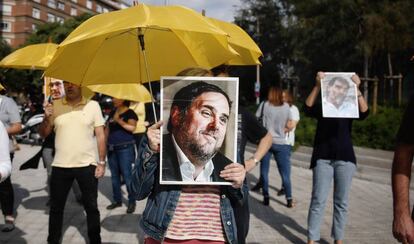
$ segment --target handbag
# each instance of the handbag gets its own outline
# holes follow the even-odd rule
[[[265,103],[265,101],[263,101],[262,104],[261,112],[259,117],[257,119],[259,123],[263,126],[264,126],[263,119],[263,115]]]

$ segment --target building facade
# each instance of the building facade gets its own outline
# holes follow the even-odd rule
[[[66,19],[86,13],[98,14],[121,9],[129,6],[126,1],[118,0],[119,1],[111,0],[0,0],[1,6],[1,13],[0,17],[1,21],[0,26],[0,32],[2,39],[9,43],[13,47],[17,47],[24,43],[27,37],[34,31],[35,31],[38,25],[48,22],[62,22]]]

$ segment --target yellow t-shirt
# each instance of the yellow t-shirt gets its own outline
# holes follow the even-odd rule
[[[55,143],[56,153],[53,161],[52,166],[66,168],[85,167],[93,164],[95,166],[98,158],[97,151],[97,143],[94,134],[94,128],[104,125],[104,121],[99,104],[95,101],[88,101],[82,97],[82,101],[76,105],[72,106],[67,103],[65,99],[56,100],[53,104],[54,113],[52,119],[56,136],[55,139]]]
[[[140,133],[144,133],[146,132],[145,119],[145,104],[141,102],[136,102],[138,103],[131,103],[130,108],[131,109],[135,112],[138,117],[136,128],[133,133],[134,134]]]

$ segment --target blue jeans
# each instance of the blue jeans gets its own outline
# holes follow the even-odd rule
[[[112,186],[113,192],[113,198],[114,202],[118,203],[122,203],[121,182],[121,174],[123,178],[127,187],[128,197],[129,203],[135,203],[135,200],[131,194],[130,184],[131,180],[132,170],[132,165],[135,161],[135,146],[134,142],[129,144],[125,144],[118,146],[114,146],[108,150],[108,162],[111,173]]]
[[[354,175],[357,166],[351,162],[319,159],[313,169],[313,182],[312,197],[308,215],[308,240],[320,240],[320,224],[323,217],[326,201],[330,190],[332,179],[334,180],[334,189],[333,196],[334,200],[333,223],[330,236],[336,240],[342,240],[344,236],[344,228],[347,221],[348,201],[348,197],[353,175]]]
[[[282,179],[282,184],[286,194],[286,199],[292,199],[292,195],[290,175],[291,169],[290,157],[292,148],[290,145],[278,144],[273,144],[269,150],[266,154],[261,161],[260,168],[260,177],[263,184],[262,188],[264,197],[269,197],[269,180],[268,176],[269,172],[271,155],[273,154],[275,160],[277,164],[279,173]]]

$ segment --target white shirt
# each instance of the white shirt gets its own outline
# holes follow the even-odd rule
[[[286,133],[286,140],[288,145],[294,146],[295,140],[295,132],[296,128],[295,126],[290,132]],[[298,122],[300,119],[300,114],[298,109],[295,105],[291,105],[293,106],[290,106],[290,111],[292,116],[291,119],[292,120],[296,122]]]
[[[4,181],[4,180],[10,176],[11,172],[11,162],[10,157],[9,142],[9,138],[6,130],[2,122],[0,122],[0,173],[1,175],[0,182]]]
[[[358,108],[355,104],[345,101],[341,104],[341,106],[337,108],[335,105],[324,100],[323,103],[322,110],[323,108],[323,117],[345,118],[357,118],[359,117],[359,113]]]
[[[214,169],[214,165],[211,159],[206,164],[203,169],[198,176],[194,179],[195,170],[195,166],[190,161],[180,148],[176,142],[176,141],[173,135],[172,140],[177,153],[178,162],[179,162],[182,179],[183,182],[212,182],[212,177],[211,177]]]

